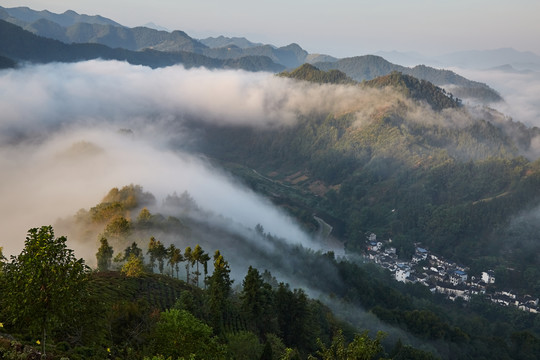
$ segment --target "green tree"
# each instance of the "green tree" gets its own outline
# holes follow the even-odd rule
[[[167,254],[168,262],[171,268],[171,274],[172,276],[174,270],[176,270],[176,276],[178,279],[179,267],[179,263],[184,260],[180,249],[178,248],[173,244],[171,244],[167,250]]]
[[[101,245],[98,250],[96,254],[97,262],[97,267],[98,271],[109,271],[111,267],[111,264],[114,252],[112,247],[109,244],[107,239],[103,235],[100,240]]]
[[[150,259],[150,266],[153,273],[155,265],[157,257],[156,256],[157,242],[154,236],[153,235],[150,239],[148,246],[147,253],[149,255]]]
[[[234,334],[230,334],[227,336],[229,352],[232,353],[234,359],[239,360],[245,360],[260,359],[263,351],[264,346],[260,343],[259,339],[256,335],[251,332],[241,331]]]
[[[208,261],[212,260],[211,259],[209,254],[205,252],[201,256],[200,261],[203,265],[204,277],[204,288],[206,289],[208,281],[208,276],[207,278],[208,272]]]
[[[141,276],[144,271],[144,265],[143,261],[141,257],[137,256],[133,253],[131,253],[125,264],[122,266],[121,271],[124,274],[129,277],[137,277]]]
[[[137,225],[143,228],[145,228],[149,226],[151,222],[152,215],[149,210],[145,207],[139,212],[139,213],[137,217]]]
[[[52,226],[41,226],[43,227],[30,229],[26,238],[24,250],[16,257],[12,256],[11,261],[5,264],[3,280],[2,301],[13,323],[23,327],[27,327],[31,332],[39,331],[43,354],[45,354],[47,336],[51,328],[56,325],[60,326],[62,322],[68,320],[74,308],[74,304],[78,302],[87,279],[88,269],[83,260],[75,257],[73,250],[67,248],[66,244],[67,238],[63,236],[55,239]]]
[[[368,335],[367,330],[361,334],[356,334],[352,342],[347,345],[342,330],[339,330],[332,340],[330,347],[326,347],[320,340],[318,342],[321,349],[317,353],[321,358],[323,360],[369,360],[373,358],[384,350],[381,343],[382,339],[385,337],[385,333],[381,332],[377,333],[376,339],[372,340]]]
[[[5,258],[3,255],[3,247],[0,247],[0,275],[2,274]]]
[[[191,246],[190,248],[189,246],[185,248],[184,255],[184,261],[186,261],[186,266],[185,264],[186,270],[186,283],[190,284],[190,266],[193,262],[193,258]]]
[[[175,359],[179,358],[214,359],[225,359],[225,349],[213,335],[213,329],[196,318],[189,312],[185,310],[171,309],[161,313],[152,337],[152,350],[154,354],[161,355]]]
[[[134,242],[124,250],[124,260],[128,260],[132,254],[134,256],[142,259],[143,256],[143,252],[141,248],[139,248],[136,242]]]
[[[118,238],[124,238],[128,236],[131,231],[131,222],[123,216],[117,215],[112,218],[107,225],[105,229],[105,233],[106,235]]]
[[[270,285],[264,282],[258,270],[250,266],[246,275],[243,281],[243,288],[240,297],[242,301],[241,305],[242,309],[246,314],[249,321],[254,327],[257,334],[262,339],[265,333],[277,330],[277,326],[274,326],[274,318],[271,307],[272,295],[272,291]]]
[[[205,253],[204,252],[199,244],[197,244],[193,250],[192,253],[192,259],[196,264],[195,278],[194,281],[195,282],[198,287],[199,285],[199,277],[201,274],[199,270],[199,265]]]
[[[209,302],[211,322],[215,331],[219,333],[223,332],[223,318],[227,308],[228,299],[231,291],[231,287],[233,280],[230,279],[230,268],[228,262],[224,260],[223,256],[220,253],[218,249],[214,255],[214,271],[209,280]]]
[[[160,274],[163,274],[164,268],[165,260],[167,257],[167,250],[163,244],[158,240],[157,239],[155,250],[155,255],[158,262],[158,268],[160,272]]]

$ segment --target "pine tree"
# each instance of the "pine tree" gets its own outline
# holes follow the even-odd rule
[[[98,271],[109,271],[111,267],[112,260],[114,251],[112,247],[109,244],[107,239],[103,235],[100,240],[100,246],[96,254],[97,262],[97,267]]]
[[[223,333],[224,315],[226,311],[228,299],[231,291],[231,287],[233,282],[230,278],[230,268],[228,263],[223,257],[218,250],[217,250],[214,256],[214,271],[209,281],[210,311],[212,326],[217,333]]]

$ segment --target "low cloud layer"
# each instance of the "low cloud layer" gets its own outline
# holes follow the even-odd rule
[[[405,106],[408,120],[462,126],[472,120],[464,111],[434,112],[426,106],[418,105],[389,89],[365,89],[355,86],[321,85],[281,78],[268,73],[253,73],[231,70],[184,69],[181,65],[156,70],[114,61],[88,61],[71,64],[47,64],[0,71],[0,227],[3,239],[2,244],[9,254],[20,250],[27,230],[31,227],[53,223],[57,218],[71,215],[81,208],[88,208],[99,202],[109,189],[133,183],[154,194],[159,201],[169,194],[188,191],[202,207],[231,218],[244,226],[253,228],[258,222],[273,234],[310,246],[308,238],[291,219],[198,156],[169,148],[170,139],[174,138],[175,144],[193,141],[194,136],[184,128],[183,120],[188,119],[224,125],[242,125],[258,127],[287,126],[294,123],[299,114],[308,115],[314,112],[342,114],[355,111],[359,127],[378,113],[394,106]],[[131,132],[118,133],[118,129],[130,129]]]
[[[540,127],[540,73],[531,71],[530,72],[506,71],[496,69],[482,71],[478,70],[462,69],[456,68],[452,70],[468,78],[485,83],[499,92],[504,99],[504,102],[491,104],[490,106],[520,122],[524,123],[529,126],[535,126]]]
[[[316,104],[309,94],[293,88],[292,82],[269,74],[256,74],[234,71],[187,70],[177,67],[154,70],[118,62],[89,61],[75,64],[53,64],[0,72],[0,114],[0,225],[5,253],[20,251],[27,230],[32,227],[53,223],[58,218],[72,215],[80,209],[94,206],[113,187],[119,187],[132,183],[141,185],[161,201],[166,195],[188,191],[201,206],[252,229],[258,222],[275,234],[306,246],[313,246],[309,239],[292,220],[265,200],[242,186],[198,156],[168,149],[166,145],[171,132],[181,131],[173,125],[184,116],[214,122],[260,126],[292,123],[297,113],[314,106],[332,106],[336,104]],[[188,142],[190,134],[174,133],[176,139],[184,137]],[[129,134],[117,132],[120,128],[133,130]]]

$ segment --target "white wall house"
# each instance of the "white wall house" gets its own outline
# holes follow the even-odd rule
[[[408,265],[402,264],[398,264],[397,267],[395,274],[395,276],[396,280],[402,282],[406,282],[406,280],[410,275],[410,268]]]
[[[482,272],[482,281],[483,281],[487,284],[491,284],[495,283],[495,276],[494,271],[490,270],[486,272]]]

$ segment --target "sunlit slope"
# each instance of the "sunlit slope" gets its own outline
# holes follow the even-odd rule
[[[538,133],[538,128],[528,129],[489,109],[473,110],[461,106],[459,100],[430,83],[397,73],[356,85],[339,85],[359,88],[359,99],[338,112],[330,113],[315,112],[301,116],[295,125],[265,130],[254,130],[246,128],[206,128],[203,150],[218,159],[250,167],[281,183],[318,197],[318,201],[307,200],[296,204],[326,213],[330,218],[341,219],[334,223],[336,233],[345,239],[350,250],[362,250],[365,232],[374,231],[383,238],[391,238],[409,248],[413,242],[419,241],[450,256],[469,262],[476,256],[490,252],[486,245],[493,242],[494,229],[505,224],[516,213],[536,204],[540,190],[540,165],[534,162],[532,140]],[[317,68],[304,68],[290,72],[319,83],[326,81]],[[258,180],[245,175],[253,185]],[[338,86],[332,91],[344,91]],[[277,202],[276,192],[270,192]],[[342,77],[334,77],[341,83]]]

